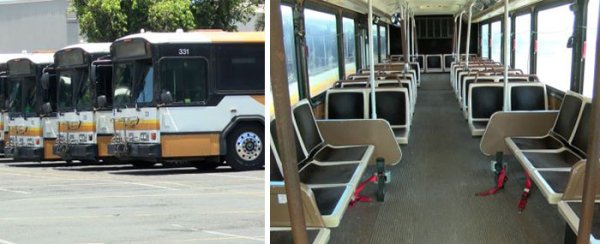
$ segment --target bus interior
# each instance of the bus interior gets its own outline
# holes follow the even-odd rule
[[[600,243],[600,189],[598,185],[600,142],[600,101],[592,95],[600,93],[600,82],[598,42],[599,0],[420,0],[271,0],[270,4],[271,34],[270,73],[272,100],[270,128],[270,240],[274,243]]]

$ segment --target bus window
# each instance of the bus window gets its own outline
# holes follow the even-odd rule
[[[336,27],[336,19],[335,15],[316,11],[305,8],[305,18],[306,40],[308,48],[308,54],[307,61],[308,67],[310,92],[311,96],[315,96],[321,93],[330,87],[339,77],[337,36]]]
[[[481,41],[480,45],[481,49],[481,57],[485,58],[489,58],[489,25],[487,24],[481,26]]]
[[[380,32],[379,38],[380,42],[379,44],[381,48],[380,56],[380,60],[383,61],[387,56],[387,30],[386,26],[380,26],[379,28],[380,30],[379,34]]]
[[[207,83],[208,78],[207,71],[207,61],[202,58],[187,58],[183,59],[175,58],[169,58],[161,60],[160,65],[161,91],[168,91],[171,93],[174,103],[189,104],[196,102],[205,102],[207,95]]]
[[[265,74],[264,70],[265,64],[265,51],[264,44],[240,44],[228,45],[221,48],[217,55],[219,60],[218,63],[219,68],[217,84],[218,91],[231,91],[240,92],[244,94],[255,93],[263,93],[264,89]]]
[[[283,41],[285,54],[287,73],[291,103],[294,104],[299,101],[299,97],[298,88],[299,90],[298,81],[297,61],[295,50],[294,32],[293,21],[293,12],[291,7],[283,5],[281,7],[282,22],[283,32]]]
[[[569,9],[569,5],[562,5],[562,6],[540,11],[538,17],[538,42],[537,65],[537,74],[541,81],[557,89],[565,91],[570,89],[570,83],[572,51],[567,46],[567,40],[572,35],[574,16],[573,12]]]
[[[345,77],[356,72],[356,57],[355,53],[356,49],[355,28],[355,20],[347,18],[343,18],[343,22],[344,44],[344,52],[345,60],[344,58],[345,68]]]
[[[598,21],[598,12],[600,0],[590,0],[588,4],[586,40],[587,46],[585,61],[584,83],[583,90],[583,95],[588,97],[592,97],[593,89],[594,78],[595,64],[596,43],[598,35],[597,31]]]
[[[379,38],[378,29],[377,25],[372,25],[373,40],[374,44],[373,49],[373,56],[375,60],[375,64],[379,63]],[[367,55],[370,57],[368,54]]]
[[[502,40],[501,25],[501,21],[496,21],[491,24],[491,59],[497,62],[501,62],[501,46]]]
[[[531,14],[526,14],[516,17],[515,30],[516,45],[515,50],[515,69],[521,69],[523,72],[528,74],[530,71],[529,65],[530,63],[530,58],[531,36],[530,32],[531,30]]]

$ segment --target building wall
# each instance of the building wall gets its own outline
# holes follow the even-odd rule
[[[78,43],[80,39],[78,23],[73,14],[67,12],[70,0],[4,0],[0,2],[0,53],[9,53],[20,52],[25,49],[30,52],[37,51],[53,51],[64,47],[71,44]]]

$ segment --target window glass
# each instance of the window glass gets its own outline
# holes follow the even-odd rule
[[[202,102],[206,100],[207,94],[207,83],[208,78],[207,71],[207,62],[205,59],[197,58],[187,58],[185,59],[165,59],[160,62],[161,91],[168,91],[171,93],[174,103],[179,103],[188,104],[194,102]]]
[[[306,39],[308,51],[308,55],[307,60],[308,66],[310,93],[312,97],[318,95],[330,87],[339,77],[337,36],[336,29],[336,19],[335,15],[307,9],[304,10],[305,20]]]
[[[19,79],[6,79],[9,81],[6,83],[7,87],[6,91],[7,95],[7,105],[6,109],[10,112],[21,112],[22,103],[21,102],[22,95],[21,91],[22,81]]]
[[[265,49],[264,44],[234,44],[222,46],[218,54],[219,62],[219,78],[217,81],[217,89],[224,91],[241,91],[248,95],[248,91],[264,91],[265,75],[264,69],[265,65]]]
[[[356,50],[355,27],[355,20],[347,18],[343,18],[343,22],[344,44],[344,52],[345,60],[344,58],[345,68],[345,76],[356,73],[356,53],[355,55]]]
[[[379,40],[378,35],[379,37],[377,25],[372,25],[373,43],[374,41],[373,52],[373,56],[375,60],[375,64],[379,63]]]
[[[113,100],[116,106],[120,107],[125,106],[132,106],[136,103],[148,103],[152,101],[153,95],[153,70],[151,60],[136,60],[138,61],[133,61],[115,64],[116,71],[115,72],[115,88],[113,92]]]
[[[148,103],[152,102],[153,86],[153,74],[154,68],[150,66],[149,68],[142,77],[143,77],[142,82],[136,82],[135,87],[137,88],[133,91],[135,91],[137,95],[136,102],[139,103]]]
[[[281,7],[282,20],[283,34],[283,40],[287,70],[287,74],[289,85],[290,98],[292,105],[299,101],[298,87],[298,76],[296,56],[295,49],[294,30],[293,23],[293,16],[292,7],[283,5]]]
[[[598,35],[597,31],[599,15],[598,10],[600,8],[599,4],[600,0],[590,0],[588,4],[587,22],[586,35],[586,49],[585,65],[584,80],[583,95],[588,97],[592,97],[593,89],[595,65],[596,44]]]
[[[502,40],[501,27],[501,23],[500,21],[496,21],[491,24],[491,59],[497,62],[501,62],[501,46]]]
[[[23,82],[23,94],[24,102],[23,113],[36,113],[37,111],[38,105],[37,98],[37,89],[38,89],[35,82],[35,77],[26,77]]]
[[[540,11],[538,17],[538,42],[537,65],[537,74],[541,81],[555,88],[565,91],[570,89],[570,83],[572,52],[571,48],[567,48],[567,42],[573,31],[574,15],[570,10],[568,5],[562,5],[562,6]]]
[[[106,103],[104,107],[108,108],[112,107],[112,98],[111,94],[112,90],[112,82],[111,84],[112,76],[112,65],[99,65],[96,69],[96,75],[95,79],[96,85],[96,96],[100,96],[102,95],[106,96]]]
[[[78,91],[75,98],[76,98],[76,106],[78,110],[88,110],[92,108],[93,104],[93,97],[91,86],[91,82],[89,76],[89,72],[87,68],[87,67],[84,69],[82,69],[82,76],[79,81],[77,85],[79,90]]]
[[[63,71],[59,71],[58,90],[58,107],[59,111],[63,111],[67,109],[73,108],[73,89],[75,85],[75,81],[79,79],[80,73],[75,70],[65,70]]]
[[[517,16],[515,26],[515,44],[516,42],[515,51],[515,68],[522,70],[525,74],[530,72],[529,64],[530,66],[530,58],[531,36],[531,14],[524,14],[526,15]]]
[[[481,26],[481,41],[480,45],[481,49],[481,56],[484,58],[489,58],[489,25],[487,24]]]
[[[381,62],[387,58],[387,29],[385,26],[381,26],[379,27],[380,31],[380,35],[379,38],[380,42],[379,44],[381,48],[380,57]]]

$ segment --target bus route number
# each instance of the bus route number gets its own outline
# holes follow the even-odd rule
[[[190,55],[190,50],[188,49],[179,49],[178,52],[179,55]]]

